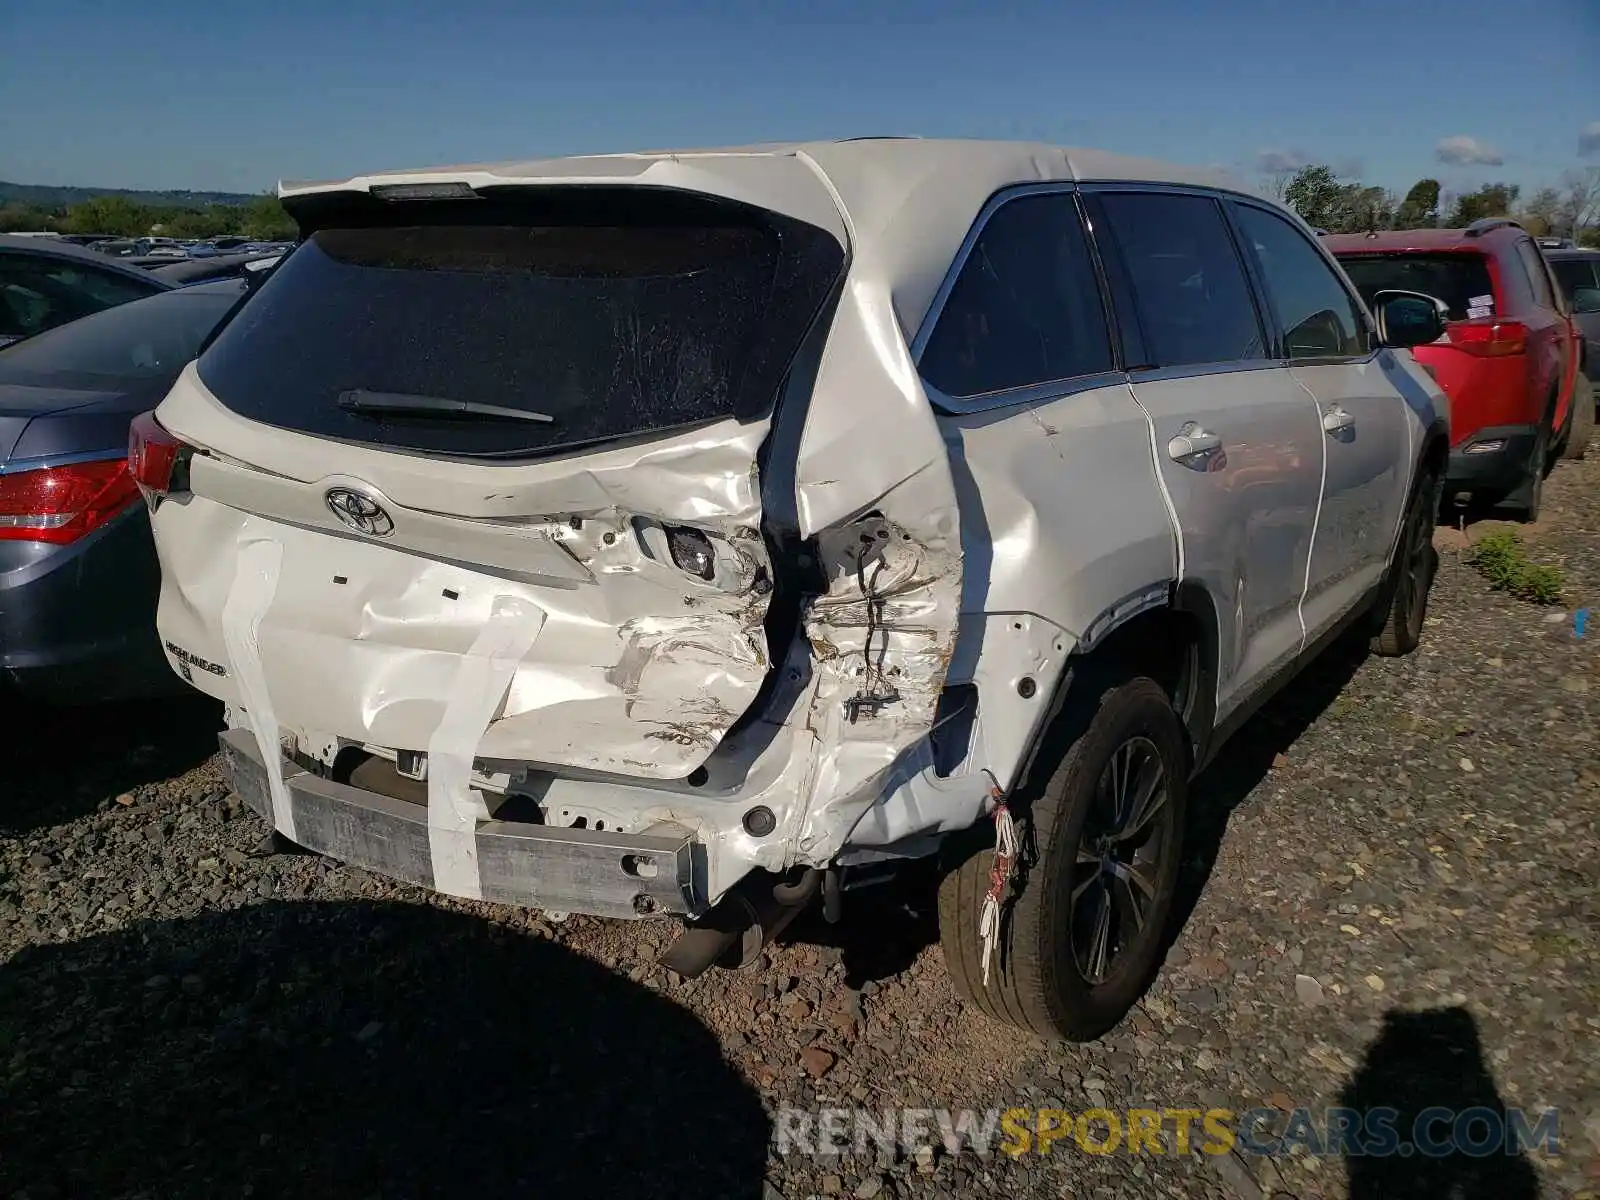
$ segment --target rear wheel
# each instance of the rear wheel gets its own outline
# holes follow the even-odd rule
[[[1189,763],[1185,731],[1164,690],[1150,678],[1136,677],[1104,690],[1072,723],[1083,732],[1072,739],[1051,778],[1027,814],[1031,837],[1024,837],[1025,875],[1013,885],[985,986],[978,921],[990,877],[991,851],[979,847],[941,881],[939,916],[942,950],[959,995],[982,1013],[1048,1038],[1091,1041],[1116,1025],[1145,991],[1158,968],[1180,864]]]
[[[1563,457],[1570,460],[1580,460],[1584,457],[1595,426],[1596,404],[1592,381],[1580,374],[1574,385],[1572,412],[1569,424],[1569,431]]]
[[[1427,602],[1437,563],[1437,555],[1432,543],[1437,507],[1436,486],[1432,477],[1424,477],[1418,485],[1409,506],[1379,604],[1382,623],[1371,642],[1373,653],[1393,657],[1410,653],[1420,642]]]

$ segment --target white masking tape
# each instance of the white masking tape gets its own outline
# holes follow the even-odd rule
[[[482,808],[471,788],[472,767],[484,732],[505,698],[519,663],[531,648],[546,620],[545,612],[530,601],[516,596],[497,596],[488,620],[458,664],[447,695],[444,713],[428,744],[428,814],[430,853],[436,890],[463,898],[478,899],[482,896],[476,845],[476,825]]]
[[[291,840],[295,840],[294,815],[283,776],[281,735],[271,701],[262,664],[259,641],[259,625],[273,601],[278,584],[282,561],[282,545],[273,539],[242,541],[238,548],[235,573],[222,613],[222,627],[230,667],[239,683],[244,710],[267,773],[275,828]]]

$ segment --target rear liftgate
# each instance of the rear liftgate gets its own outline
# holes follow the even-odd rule
[[[770,670],[764,626],[773,585],[755,463],[770,426],[764,420],[722,421],[648,443],[514,466],[422,458],[277,429],[229,412],[192,365],[157,416],[174,434],[202,448],[188,465],[192,496],[155,514],[164,571],[163,637],[193,653],[226,651],[231,677],[197,676],[196,683],[242,707],[266,772],[274,824],[291,838],[298,832],[294,784],[308,794],[341,786],[285,771],[276,739],[284,728],[335,736],[297,751],[327,763],[346,743],[427,752],[427,868],[400,852],[378,868],[463,898],[508,899],[483,877],[485,834],[548,838],[546,862],[591,836],[611,854],[617,839],[603,833],[495,822],[473,779],[523,762],[562,778],[660,782],[629,833],[675,849],[659,910],[694,913],[716,898],[683,877],[698,831],[674,812],[671,789],[704,764],[759,695]],[[826,587],[800,606],[812,680],[786,721],[793,789],[760,858],[774,868],[827,866],[901,758],[928,735],[954,646],[961,592],[960,522],[947,453],[891,306],[888,288],[856,262],[845,282],[805,405],[805,421],[774,477],[790,487],[797,530]],[[253,313],[317,266],[309,243],[288,258],[252,302]],[[369,509],[352,495],[379,509],[382,528],[350,524]],[[520,902],[552,907],[534,882]]]

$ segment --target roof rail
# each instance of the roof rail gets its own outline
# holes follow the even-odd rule
[[[1478,237],[1493,230],[1503,228],[1511,228],[1522,229],[1521,224],[1510,217],[1483,217],[1470,223],[1464,230],[1465,235],[1469,237]]]

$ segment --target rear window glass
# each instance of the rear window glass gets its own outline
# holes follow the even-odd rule
[[[528,457],[567,447],[722,418],[748,419],[769,409],[783,372],[843,265],[843,247],[820,229],[727,203],[656,199],[662,195],[636,188],[631,202],[579,204],[576,197],[538,205],[486,201],[366,206],[365,219],[315,231],[284,260],[199,360],[200,375],[225,406],[253,419],[322,436],[439,454]]]
[[[23,383],[38,386],[151,379],[175,373],[193,358],[204,341],[241,295],[243,288],[223,285],[196,289],[178,289],[108,308],[16,343],[0,351],[0,382]]]
[[[1370,309],[1376,292],[1387,290],[1399,290],[1423,293],[1444,302],[1448,306],[1450,319],[1458,320],[1495,315],[1493,289],[1486,259],[1474,252],[1451,252],[1433,254],[1411,253],[1402,254],[1341,256],[1341,265]]]
[[[1568,302],[1572,302],[1574,291],[1579,288],[1595,288],[1600,277],[1600,264],[1593,260],[1581,258],[1557,259],[1549,261],[1552,271]]]

